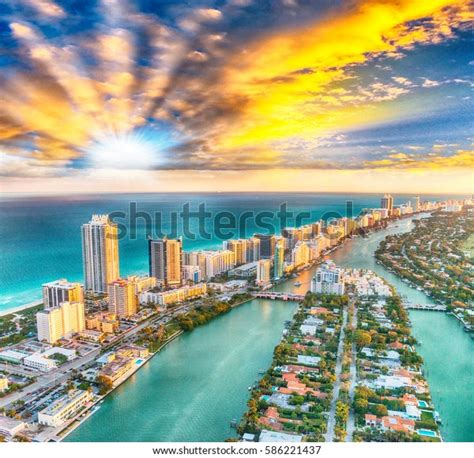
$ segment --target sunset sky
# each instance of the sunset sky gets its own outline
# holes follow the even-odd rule
[[[465,0],[224,0],[220,1],[140,0],[0,0],[0,190],[6,192],[242,191],[312,191],[473,193],[474,188],[473,118],[472,79],[474,61],[471,24],[473,7]]]

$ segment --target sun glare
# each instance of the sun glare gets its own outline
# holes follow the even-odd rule
[[[90,152],[91,161],[98,167],[129,169],[150,169],[157,163],[157,147],[148,140],[134,134],[128,135],[113,135],[101,138],[91,147]]]

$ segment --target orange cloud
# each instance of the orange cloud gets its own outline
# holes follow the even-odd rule
[[[456,168],[462,168],[474,170],[474,151],[467,151],[461,150],[451,155],[444,156],[437,153],[433,153],[426,155],[409,155],[402,153],[392,154],[387,158],[374,161],[366,161],[363,165],[368,168],[393,169],[409,169],[415,171],[427,169],[436,169],[438,170]],[[472,172],[471,177],[472,180]]]
[[[240,94],[247,102],[243,110],[242,119],[220,135],[216,143],[223,148],[236,149],[253,144],[268,143],[291,136],[308,137],[324,133],[332,129],[352,128],[389,119],[391,115],[383,104],[374,104],[375,101],[391,100],[407,92],[406,87],[388,87],[383,97],[375,98],[378,87],[371,88],[375,96],[327,95],[329,86],[343,89],[344,81],[352,76],[349,71],[353,66],[362,64],[376,56],[396,54],[417,44],[423,44],[451,36],[453,28],[469,21],[469,11],[462,0],[400,0],[393,2],[378,0],[361,1],[351,10],[338,12],[311,25],[282,33],[276,33],[249,45],[229,61],[222,72],[221,90],[228,94]],[[347,106],[348,102],[356,103],[355,107]],[[413,21],[422,21],[415,26]]]

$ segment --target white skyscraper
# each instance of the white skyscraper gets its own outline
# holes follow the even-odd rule
[[[119,278],[118,227],[109,220],[108,215],[93,215],[90,222],[82,226],[82,238],[83,260],[85,283],[85,290],[97,293],[106,293],[108,284]]]

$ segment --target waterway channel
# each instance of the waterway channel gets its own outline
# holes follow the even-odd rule
[[[175,340],[132,377],[106,398],[98,411],[67,437],[68,441],[221,441],[234,434],[229,425],[233,419],[239,419],[245,411],[249,388],[259,377],[259,371],[267,368],[271,361],[273,349],[280,339],[285,321],[291,319],[296,307],[295,303],[261,300],[253,300]],[[446,441],[474,441],[474,398],[473,389],[474,371],[473,342],[454,318],[440,312],[410,311],[414,335],[422,343],[418,348],[425,361],[425,369],[435,405],[443,420],[442,433]],[[375,262],[373,254],[379,243],[387,234],[409,231],[413,224],[411,218],[391,224],[387,229],[372,234],[367,238],[353,238],[331,255],[335,262],[341,266],[372,269],[393,284],[401,294],[414,303],[430,303],[429,297],[409,286]],[[301,273],[299,277],[278,285],[276,289],[304,294],[309,288],[309,282],[316,267]],[[293,285],[297,281],[301,282],[300,286]]]

